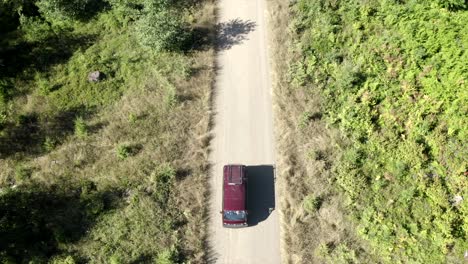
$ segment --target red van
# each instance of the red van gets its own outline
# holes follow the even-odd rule
[[[222,217],[223,227],[243,227],[247,226],[247,217],[248,213],[246,208],[247,202],[247,180],[246,165],[233,164],[229,165],[225,165],[223,169],[223,184]]]

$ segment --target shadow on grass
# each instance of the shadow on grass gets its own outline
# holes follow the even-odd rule
[[[187,51],[202,50],[204,51],[209,49],[213,47],[216,33],[216,29],[214,27],[206,26],[199,26],[192,29],[189,35],[190,36],[187,40],[187,42],[184,46],[187,48],[183,48]]]
[[[12,259],[16,263],[29,263],[29,261],[40,261],[36,263],[45,263],[47,259],[54,254],[59,253],[59,245],[76,242],[85,235],[94,224],[99,215],[106,211],[119,207],[121,194],[117,189],[98,191],[91,182],[73,188],[61,186],[48,187],[37,184],[29,186],[23,186],[3,192],[0,198],[0,256]]]
[[[247,194],[248,199],[247,204],[247,208],[249,212],[248,222],[249,226],[253,226],[267,219],[271,212],[275,207],[275,186],[274,188],[275,174],[274,167],[271,165],[260,165],[258,166],[247,166],[248,179]]]
[[[45,72],[52,66],[58,64],[66,62],[73,54],[77,49],[89,47],[95,39],[95,36],[89,35],[85,35],[77,36],[72,34],[64,33],[59,36],[53,36],[41,42],[21,42],[15,45],[7,46],[3,43],[0,49],[0,59],[1,63],[0,68],[0,77],[9,77],[13,78],[27,70]]]
[[[74,133],[74,122],[78,116],[87,116],[92,114],[92,110],[88,110],[83,107],[79,107],[64,111],[63,111],[49,117],[42,117],[35,113],[26,114],[19,117],[16,123],[8,123],[4,125],[0,139],[0,158],[4,158],[15,154],[30,155],[39,155],[45,152],[44,144],[47,139],[51,139],[57,144],[66,137]]]
[[[88,1],[86,6],[80,17],[78,17],[78,20],[85,22],[89,21],[102,11],[109,10],[111,9],[111,6],[108,1],[100,0],[95,0],[91,1]]]
[[[210,263],[215,263],[217,262],[219,257],[219,253],[216,252],[209,243],[205,243],[204,248],[205,246],[205,251],[204,262],[207,263],[212,264]]]
[[[133,261],[129,263],[132,264],[150,263],[154,263],[154,257],[150,254],[142,254]]]

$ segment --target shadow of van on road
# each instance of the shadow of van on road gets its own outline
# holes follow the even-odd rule
[[[270,165],[260,165],[256,166],[247,166],[248,181],[247,190],[247,208],[249,212],[248,222],[249,226],[253,226],[267,219],[271,212],[271,210],[275,208],[275,186],[274,188],[275,175],[274,166]]]

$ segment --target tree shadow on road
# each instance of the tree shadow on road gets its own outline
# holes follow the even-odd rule
[[[275,207],[275,186],[274,188],[275,174],[274,167],[271,165],[259,165],[257,166],[247,166],[248,179],[247,194],[248,199],[247,204],[247,208],[249,211],[249,216],[248,221],[249,226],[253,226],[267,219]]]
[[[235,45],[241,44],[244,41],[248,39],[247,36],[250,32],[254,31],[256,27],[256,23],[248,20],[246,21],[237,18],[227,22],[219,23],[216,27],[217,37],[216,42],[216,46],[217,50],[227,50],[231,48]]]

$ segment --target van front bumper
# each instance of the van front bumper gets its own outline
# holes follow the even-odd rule
[[[223,227],[230,228],[239,228],[246,227],[249,225],[246,222],[244,223],[223,223]]]

